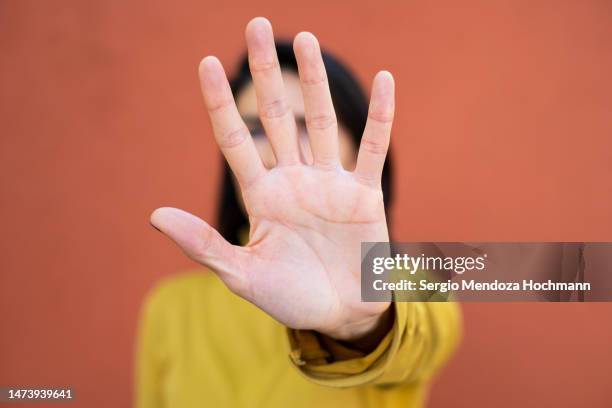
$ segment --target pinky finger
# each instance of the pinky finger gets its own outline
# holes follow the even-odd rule
[[[381,71],[375,77],[373,83],[367,121],[360,145],[355,173],[358,179],[370,185],[380,185],[381,176],[390,141],[390,136],[394,112],[394,81],[392,75],[386,71]]]

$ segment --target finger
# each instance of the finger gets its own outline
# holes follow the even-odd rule
[[[379,185],[385,160],[387,153],[390,140],[390,136],[394,112],[394,81],[392,75],[386,71],[381,71],[376,76],[373,82],[368,117],[361,142],[355,171],[355,175],[361,180],[373,185]]]
[[[241,186],[247,186],[265,171],[250,134],[238,111],[224,70],[219,60],[214,57],[205,57],[200,64],[199,71],[201,85],[206,107],[210,117],[216,141]]]
[[[214,229],[201,219],[189,213],[179,209],[166,207],[155,210],[150,217],[151,224],[171,239],[193,260],[211,268],[233,292],[239,292],[246,289],[246,276],[243,265],[247,264],[248,254],[244,248],[231,245]]]
[[[271,24],[264,18],[259,17],[250,21],[246,29],[246,37],[249,59],[249,64],[256,92],[259,115],[276,157],[278,165],[288,165],[300,163],[297,130],[294,117],[286,96],[284,85],[279,64]]]
[[[310,33],[302,32],[297,35],[294,41],[294,50],[297,60],[301,85],[304,101],[305,119],[314,160],[314,165],[322,167],[335,167],[339,165],[338,145],[337,122],[325,69],[319,44],[315,36]]]

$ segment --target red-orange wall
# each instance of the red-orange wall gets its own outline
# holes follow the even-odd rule
[[[148,226],[148,213],[161,204],[182,207],[213,221],[220,162],[203,109],[195,70],[202,55],[215,54],[230,68],[243,48],[243,27],[250,17],[264,15],[271,19],[279,35],[291,36],[301,30],[315,31],[323,44],[353,66],[365,85],[379,68],[394,72],[398,89],[397,118],[393,137],[398,193],[394,214],[396,240],[612,240],[612,3],[608,1],[560,1],[396,2],[266,1],[254,2],[156,1],[8,0],[0,1],[0,322],[0,385],[73,385],[82,407],[126,407],[131,403],[133,347],[138,308],[145,293],[158,279],[193,266],[174,246]],[[466,335],[461,349],[436,383],[430,403],[432,407],[460,406],[599,407],[612,406],[612,304],[470,304],[464,306]]]

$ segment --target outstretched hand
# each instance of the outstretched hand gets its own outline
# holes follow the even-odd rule
[[[306,164],[300,156],[296,123],[287,101],[270,23],[262,18],[255,18],[246,27],[249,63],[256,92],[259,115],[276,158],[276,167],[269,169],[265,168],[245,124],[239,114],[221,63],[214,57],[204,57],[199,69],[202,90],[216,140],[240,186],[250,224],[249,243],[243,247],[231,245],[214,229],[201,219],[179,209],[159,208],[151,216],[151,223],[177,243],[190,258],[211,268],[231,291],[251,302],[286,326],[297,329],[312,329],[338,339],[349,340],[361,337],[374,329],[389,306],[388,302],[372,303],[360,302],[360,245],[362,241],[389,241],[381,183],[381,175],[388,147],[394,110],[394,81],[388,72],[379,72],[373,81],[368,118],[362,139],[355,170],[351,172],[344,170],[339,160],[338,143],[338,128],[319,44],[311,33],[300,33],[295,37],[294,46],[304,101],[305,117],[314,163]]]

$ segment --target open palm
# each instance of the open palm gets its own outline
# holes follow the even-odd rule
[[[247,129],[238,112],[225,74],[219,61],[213,57],[206,57],[199,66],[202,89],[216,139],[240,186],[250,224],[249,244],[245,247],[233,246],[223,239],[219,233],[199,218],[178,209],[162,208],[152,213],[151,222],[171,238],[193,259],[212,268],[232,291],[253,303],[282,323],[295,329],[313,329],[340,339],[356,338],[371,330],[388,306],[388,302],[375,303],[360,302],[360,243],[366,241],[388,241],[388,234],[380,180],[389,141],[394,106],[393,79],[388,72],[379,72],[374,81],[368,119],[362,140],[355,171],[345,171],[339,161],[337,124],[318,42],[312,34],[302,32],[296,36],[294,44],[303,96],[306,122],[314,163],[306,164],[300,155],[296,124],[286,99],[280,68],[276,56],[271,26],[267,20],[258,17],[248,24],[246,32],[250,66],[261,120],[276,157],[276,166],[270,170],[264,167]]]

